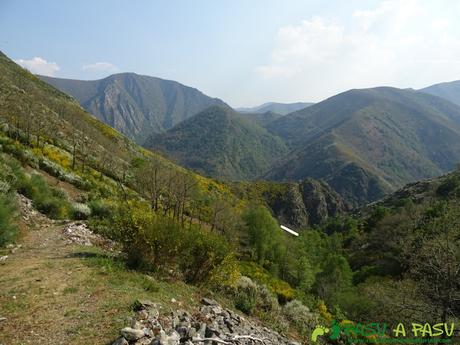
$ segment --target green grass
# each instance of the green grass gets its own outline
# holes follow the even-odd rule
[[[12,242],[16,239],[17,235],[18,228],[15,222],[16,214],[16,210],[15,203],[11,195],[4,195],[0,194],[0,247]]]

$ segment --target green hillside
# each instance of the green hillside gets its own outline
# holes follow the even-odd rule
[[[243,113],[243,116],[247,119],[263,127],[267,126],[269,123],[284,116],[277,113],[270,111],[266,111],[268,112],[260,113]]]
[[[374,88],[376,89],[353,90],[343,93],[298,112],[293,113],[270,123],[268,128],[287,142],[292,151],[279,165],[268,172],[265,177],[277,180],[298,180],[308,176],[315,178],[322,178],[347,199],[357,204],[378,199],[387,192],[414,180],[439,175],[454,168],[455,164],[460,161],[460,108],[453,104],[437,97],[410,90],[403,90],[391,88]]]
[[[272,135],[261,127],[238,114],[228,107],[211,107],[174,127],[165,133],[154,135],[147,140],[143,146],[164,152],[184,166],[206,175],[223,179],[254,179],[260,172],[269,168],[278,158],[287,153],[286,147],[280,139]]]
[[[41,79],[77,99],[82,107],[102,121],[139,143],[143,143],[150,134],[164,131],[172,127],[176,124],[212,105],[225,105],[221,100],[208,97],[198,90],[173,81],[130,73],[120,73],[100,80],[88,81],[54,78],[40,75]]]

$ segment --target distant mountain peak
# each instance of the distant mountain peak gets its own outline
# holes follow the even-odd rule
[[[460,106],[460,79],[455,81],[439,83],[422,89],[419,91],[440,97],[450,101]]]
[[[314,103],[303,102],[287,103],[267,102],[263,104],[255,107],[237,108],[235,110],[242,113],[264,113],[268,111],[282,115],[286,115],[287,114],[298,110],[303,109],[313,104]]]
[[[228,106],[219,98],[211,98],[195,88],[189,87],[174,81],[128,72],[111,75],[103,79],[88,81],[38,76],[44,81],[77,99],[83,108],[95,115],[97,118],[138,142],[141,143],[153,133],[158,133],[173,127],[173,126],[212,105]]]

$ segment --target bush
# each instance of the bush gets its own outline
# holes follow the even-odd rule
[[[62,219],[69,215],[70,205],[68,201],[65,197],[62,191],[49,187],[45,180],[40,175],[34,175],[30,176],[23,173],[20,169],[16,167],[15,172],[17,177],[17,181],[16,185],[17,191],[32,200],[35,207],[41,212],[55,219]]]
[[[234,298],[234,303],[236,308],[245,313],[249,315],[253,313],[255,307],[257,302],[257,285],[248,277],[243,276],[238,280]]]
[[[93,200],[88,203],[88,205],[91,210],[91,212],[92,216],[100,218],[112,218],[114,211],[111,205],[109,205],[106,201],[98,199],[97,200]]]
[[[81,203],[73,203],[72,206],[72,218],[77,220],[81,220],[88,219],[91,215],[91,211],[90,207],[85,204]]]
[[[17,234],[17,227],[14,223],[15,214],[16,210],[15,209],[13,197],[9,195],[0,194],[0,246],[3,246],[8,243],[13,241]]]
[[[180,223],[168,217],[154,214],[147,203],[138,201],[132,201],[127,204],[123,204],[118,210],[115,218],[112,236],[123,244],[123,249],[127,256],[129,267],[162,273],[173,271],[177,277],[189,283],[206,283],[216,271],[224,265],[232,254],[231,248],[220,236],[206,231],[195,225],[188,229],[183,228]]]
[[[308,307],[307,307],[297,300],[294,300],[289,302],[282,308],[283,314],[299,333],[303,335],[311,334],[311,330],[318,324],[318,316],[310,311]]]
[[[287,301],[291,300],[294,296],[295,291],[287,282],[279,279],[270,274],[269,272],[260,266],[253,262],[240,262],[240,269],[242,274],[250,278],[260,285],[266,286],[270,291],[276,295],[281,304]]]
[[[216,234],[204,230],[198,227],[192,227],[192,229],[186,230],[181,227],[180,232],[182,232],[183,242],[181,245],[180,262],[179,267],[184,276],[185,282],[192,283],[206,282],[210,277],[210,273],[221,267],[225,260],[231,253],[229,245],[225,242],[223,238]]]
[[[257,288],[257,299],[256,306],[257,310],[258,310],[265,313],[274,312],[279,312],[280,308],[276,295],[271,292],[265,285],[259,285]]]

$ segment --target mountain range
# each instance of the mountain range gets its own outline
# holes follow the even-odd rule
[[[324,180],[353,206],[375,200],[411,181],[439,175],[452,169],[460,159],[460,108],[455,102],[460,82],[439,84],[418,91],[385,87],[347,91],[315,104],[298,102],[291,104],[267,103],[257,107],[233,110],[221,100],[209,98],[199,91],[174,82],[124,72],[96,81],[79,81],[40,77],[76,98],[84,108],[92,112],[101,120],[131,137],[148,148],[162,152],[184,166],[211,177],[229,180],[246,180],[261,179],[277,181],[300,181],[309,177]]]
[[[292,112],[300,110],[312,105],[315,103],[307,102],[283,103],[272,102],[268,102],[261,105],[254,107],[248,107],[236,108],[235,110],[242,113],[262,113],[271,112],[276,113],[281,115],[285,115]]]
[[[173,126],[212,105],[226,105],[220,99],[208,97],[199,90],[181,84],[177,82],[133,73],[120,73],[98,80],[88,81],[56,78],[43,76],[38,76],[44,81],[52,85],[58,89],[72,96],[80,103],[82,107],[102,121],[139,143],[143,143],[151,133],[158,133],[173,127]]]
[[[298,180],[306,176],[324,179],[338,192],[352,202],[361,203],[379,198],[389,191],[411,181],[441,174],[452,169],[460,159],[460,107],[444,99],[412,90],[406,90],[387,87],[353,90],[339,94],[305,109],[278,119],[268,125],[270,131],[284,139],[291,150],[279,165],[273,168],[263,176],[275,180]]]

